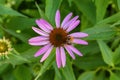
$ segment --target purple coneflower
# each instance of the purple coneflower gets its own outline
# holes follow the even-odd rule
[[[55,16],[55,18],[56,28],[53,28],[52,25],[49,24],[46,20],[42,19],[40,19],[36,20],[36,24],[40,27],[39,28],[33,27],[32,28],[35,32],[39,34],[41,36],[34,37],[30,39],[29,38],[29,43],[30,45],[39,46],[44,46],[39,50],[38,50],[34,56],[36,57],[42,55],[43,53],[43,56],[40,61],[41,62],[43,62],[49,55],[54,47],[56,48],[56,61],[58,68],[63,67],[64,67],[66,63],[66,59],[65,48],[66,50],[73,59],[75,59],[75,55],[72,53],[78,54],[76,55],[82,56],[81,52],[78,52],[80,51],[76,49],[73,45],[73,43],[78,44],[87,45],[89,44],[85,41],[80,39],[80,38],[87,37],[88,35],[88,34],[81,32],[70,33],[69,35],[70,30],[71,31],[79,25],[80,21],[79,19],[78,21],[78,16],[73,17],[75,18],[70,18],[72,17],[72,13],[69,13],[64,19],[60,25],[60,13],[58,9]]]

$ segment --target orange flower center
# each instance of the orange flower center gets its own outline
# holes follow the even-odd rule
[[[49,41],[52,42],[50,43],[56,47],[58,47],[62,46],[67,43],[67,37],[68,33],[66,31],[61,28],[56,28],[52,30],[49,37]]]

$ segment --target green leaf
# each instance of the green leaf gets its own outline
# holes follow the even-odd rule
[[[22,54],[14,54],[14,53],[8,56],[10,58],[8,59],[7,59],[1,63],[11,63],[13,66],[18,65],[25,63],[31,63],[39,60],[40,57],[35,58],[34,56],[35,52],[38,52],[36,51],[40,48],[38,47],[29,47],[29,49],[27,49],[23,52],[20,53]]]
[[[5,60],[0,62],[0,65],[2,65],[6,63],[9,63],[13,65],[13,66],[18,65],[25,63],[28,63],[33,62],[39,59],[39,57],[37,58],[34,57],[35,52],[37,52],[38,48],[39,47],[35,47],[31,48],[23,52],[20,52],[23,54],[14,54],[15,52],[10,54],[8,57],[9,57],[9,59],[5,59]]]
[[[16,80],[13,74],[12,73],[12,68],[11,70],[8,68],[9,69],[6,73],[1,76],[2,78],[2,80]]]
[[[116,21],[113,25],[112,23],[111,27],[118,27],[120,24],[120,20]]]
[[[36,80],[45,72],[51,67],[53,62],[55,61],[53,60],[55,56],[55,49],[53,49],[51,53],[47,59],[46,59],[39,72],[36,78],[34,79]]]
[[[54,63],[55,75],[54,80],[59,80],[57,79],[62,80],[63,80],[63,78],[57,66],[56,67],[56,62]]]
[[[68,0],[69,6],[73,5],[72,4],[72,1],[74,0]]]
[[[110,80],[120,80],[120,77],[115,74],[116,73],[110,72]]]
[[[48,70],[41,76],[40,77],[38,80],[53,80],[54,74],[54,70]]]
[[[3,5],[0,5],[0,11],[1,9],[0,14],[1,15],[9,15],[14,16],[18,16],[27,17],[22,14],[10,8]]]
[[[88,55],[90,56],[85,56],[81,57],[77,56],[73,63],[75,63],[73,64],[79,68],[79,69],[83,69],[87,70],[91,69],[95,69],[102,66],[106,66],[106,65],[102,59],[100,55],[96,54],[98,55],[90,55],[92,56]],[[91,53],[93,52],[88,52]],[[86,48],[86,50],[87,50],[87,49]],[[94,50],[95,52],[95,49]]]
[[[98,40],[98,42],[102,55],[104,62],[111,66],[114,66],[113,59],[112,54],[113,56],[113,53],[110,48],[106,45],[104,41],[100,40]]]
[[[79,10],[89,19],[87,20],[91,21],[94,25],[96,21],[96,15],[94,3],[93,4],[92,0],[73,0],[73,1],[78,8],[78,10]]]
[[[9,57],[9,59],[7,59],[3,62],[7,63],[11,63],[13,66],[18,65],[24,63],[28,63],[29,61],[27,59],[20,55],[15,54],[11,54]]]
[[[106,72],[103,70],[99,70],[101,71],[96,72],[96,76],[95,76],[94,80],[106,80],[106,74],[105,76]]]
[[[45,13],[51,23],[54,24],[55,15],[57,8],[58,10],[61,4],[62,0],[46,0],[46,2]]]
[[[15,5],[15,9],[18,9],[20,5],[21,5],[24,0],[14,0],[15,4],[14,7]]]
[[[4,34],[2,29],[1,28],[1,24],[0,26],[0,37],[1,39],[3,34]]]
[[[32,75],[28,67],[27,67],[23,65],[19,66],[17,66],[17,67],[14,71],[14,73],[16,80],[32,80]]]
[[[67,59],[67,63],[65,67],[61,69],[62,71],[62,73],[65,78],[65,80],[77,80],[75,78],[75,74],[74,76],[72,65],[69,59]]]
[[[81,27],[80,25],[80,31],[82,31],[91,27],[92,26],[93,26],[89,20],[83,15],[81,17],[81,25],[80,23]]]
[[[87,72],[82,73],[79,77],[78,80],[93,80],[95,75],[95,72],[91,71]]]
[[[75,45],[75,46],[83,55],[84,56],[88,57],[87,56],[87,55],[92,55],[96,54],[100,52],[99,47],[96,41],[89,41],[88,43],[90,44],[86,46]],[[94,51],[93,49],[94,46]],[[91,53],[92,54],[90,54],[90,53]],[[82,58],[83,58],[83,57],[82,56]]]
[[[5,0],[0,0],[0,4],[5,4]]]
[[[120,44],[119,47],[115,49],[115,52],[113,54],[113,60],[114,64],[119,64],[120,62]]]
[[[5,0],[0,0],[0,3],[5,3]]]
[[[7,69],[9,65],[7,64],[1,65],[0,63],[0,75]]]
[[[9,22],[4,25],[4,26],[8,28],[3,28],[5,31],[14,36],[26,43],[28,43],[28,39],[32,36],[34,31],[32,30],[32,26],[36,25],[35,24],[35,19],[28,18],[15,17],[11,18]]]
[[[119,10],[120,10],[120,0],[117,0],[117,2]]]
[[[104,18],[105,14],[108,4],[109,0],[95,0],[96,10],[96,21],[98,22],[102,20]]]
[[[106,18],[96,24],[103,24],[112,23],[117,21],[120,20],[120,12],[119,12],[115,14],[107,18]]]
[[[37,9],[24,9],[26,10],[22,10],[22,13],[27,15],[28,16],[32,17],[33,18],[38,18],[39,20],[40,16],[40,15]]]
[[[11,20],[9,22],[5,24],[7,28],[8,26],[8,29],[19,30],[23,30],[29,28],[33,29],[32,28],[33,25],[34,27],[35,23],[35,19],[33,18],[29,18],[17,17],[13,17],[9,19]]]
[[[40,57],[36,57],[38,58],[34,57],[34,55],[38,50],[40,47],[32,47],[28,49],[27,48],[24,52],[20,52],[23,53],[21,55],[25,58],[31,62],[33,62],[38,61]]]
[[[39,12],[41,18],[45,19],[49,20],[48,19],[45,14],[41,9],[37,3],[35,1],[35,4]]]
[[[96,40],[97,39],[106,40],[110,39],[116,34],[117,30],[115,28],[111,27],[109,26],[111,25],[100,25],[102,26],[97,27],[99,26],[95,27],[93,27],[85,30],[83,31],[89,34],[89,36],[84,39],[88,40]]]

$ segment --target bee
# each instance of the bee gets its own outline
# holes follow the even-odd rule
[[[66,43],[66,44],[71,45],[73,41],[74,38],[72,36],[67,36]]]

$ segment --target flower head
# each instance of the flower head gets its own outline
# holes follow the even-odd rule
[[[30,45],[39,46],[43,46],[42,48],[38,50],[34,56],[36,57],[42,55],[43,55],[43,56],[40,61],[41,62],[43,62],[49,55],[54,47],[56,48],[56,61],[58,68],[63,67],[64,67],[66,63],[66,59],[65,48],[66,50],[73,59],[75,59],[75,57],[74,53],[80,56],[82,56],[82,53],[73,46],[74,43],[77,44],[87,45],[88,43],[85,41],[80,39],[80,38],[87,37],[88,35],[88,34],[81,32],[70,33],[69,35],[70,30],[71,31],[79,25],[80,21],[79,19],[78,21],[78,16],[73,17],[75,18],[70,18],[72,17],[72,13],[69,13],[64,19],[60,25],[60,13],[58,9],[55,16],[55,18],[56,28],[53,28],[51,24],[49,24],[46,20],[42,19],[40,19],[36,20],[36,24],[40,27],[39,28],[33,27],[32,28],[35,32],[39,34],[41,36],[32,37],[34,38],[29,39],[29,43]]]
[[[12,50],[11,46],[10,41],[6,39],[3,37],[3,39],[0,39],[0,57],[7,57],[8,53],[9,55],[11,50]]]

